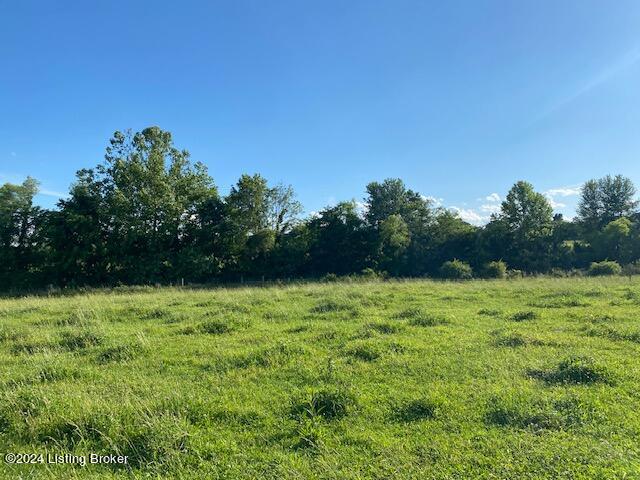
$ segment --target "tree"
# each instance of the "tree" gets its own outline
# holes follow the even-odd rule
[[[416,192],[406,188],[401,179],[386,179],[382,183],[374,182],[367,185],[367,191],[368,195],[365,199],[365,219],[369,228],[371,248],[376,254],[372,260],[374,265],[380,268],[391,267],[397,275],[416,275],[424,272],[424,263],[425,254],[429,248],[429,244],[435,220],[433,212],[430,207],[430,201]],[[385,256],[385,240],[382,227],[391,216],[397,216],[407,228],[407,236],[409,241],[405,247],[406,254],[400,256],[397,251],[392,266],[389,264],[390,258]],[[392,224],[400,225],[399,220],[395,219]]]
[[[630,244],[632,228],[632,223],[627,217],[622,217],[608,223],[603,230],[599,240],[598,245],[600,251],[599,257],[603,259],[615,260],[620,263],[628,263],[631,259],[631,244]]]
[[[113,263],[110,257],[116,253],[109,250],[113,228],[106,197],[104,196],[102,182],[97,179],[94,170],[85,169],[77,172],[77,179],[70,189],[69,199],[61,199],[58,203],[59,210],[52,212],[49,219],[47,236],[52,250],[51,275],[57,285],[82,285],[110,283]]]
[[[457,213],[443,208],[436,210],[434,223],[429,228],[428,235],[421,243],[424,249],[422,252],[417,252],[416,258],[411,259],[411,263],[419,263],[424,266],[419,273],[429,273],[433,275],[437,274],[440,266],[446,261],[452,258],[456,258],[479,266],[481,262],[476,252],[477,238],[480,229],[461,219]]]
[[[602,203],[601,196],[597,180],[589,180],[582,185],[581,192],[581,196],[577,210],[578,217],[582,222],[585,225],[591,228],[597,227],[599,225],[602,214]]]
[[[395,214],[389,216],[380,223],[379,228],[379,250],[378,255],[380,259],[380,268],[392,274],[397,275],[400,271],[402,267],[402,258],[410,244],[411,240],[409,229],[406,223],[400,215]]]
[[[293,227],[298,219],[303,210],[302,205],[295,198],[295,193],[292,186],[288,185],[279,184],[269,190],[267,195],[269,226],[275,233],[277,238],[279,238]]]
[[[309,220],[307,224],[310,238],[309,243],[309,260],[307,273],[316,276],[327,273],[344,274],[359,272],[369,265],[370,249],[367,227],[364,221],[358,213],[355,201],[341,202],[334,206],[326,208],[315,217]]]
[[[258,174],[251,176],[246,174],[241,176],[225,199],[225,211],[220,233],[223,240],[225,254],[225,272],[235,275],[255,274],[260,275],[264,274],[265,264],[269,253],[274,244],[273,232],[270,228],[270,198],[271,192],[265,178]],[[260,270],[256,269],[258,261],[261,265]]]
[[[155,126],[134,134],[130,132],[115,132],[107,150],[104,163],[91,170],[80,170],[69,200],[61,203],[61,212],[57,224],[64,234],[77,233],[74,243],[76,256],[64,260],[68,266],[75,265],[72,270],[85,272],[79,279],[92,283],[112,282],[143,283],[176,280],[175,273],[189,271],[190,267],[179,263],[191,258],[180,253],[193,241],[190,234],[198,223],[199,207],[208,200],[217,196],[217,191],[203,164],[190,162],[188,152],[174,147],[171,134]]]
[[[550,238],[553,231],[552,208],[546,198],[541,194],[535,191],[530,183],[523,181],[518,181],[510,190],[501,206],[501,211],[497,221],[503,222],[508,238],[505,258],[508,264],[521,269],[538,271],[547,269],[550,265]]]
[[[636,192],[635,187],[630,179],[620,175],[613,177],[608,175],[600,179],[587,181],[583,186],[577,211],[579,219],[587,229],[601,229],[610,222],[622,217],[632,217],[639,203],[634,199]]]
[[[33,200],[38,190],[38,182],[29,176],[21,185],[6,183],[0,187],[0,263],[3,267],[0,271],[0,288],[5,289],[30,286],[30,281],[34,281],[34,276],[41,273],[41,260],[39,256],[41,245],[39,241],[40,226],[44,217],[41,209],[33,204]]]

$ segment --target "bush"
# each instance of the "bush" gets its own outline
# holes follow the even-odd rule
[[[507,271],[507,278],[512,279],[521,278],[524,276],[522,271],[517,269],[511,269]]]
[[[497,278],[501,279],[506,277],[507,271],[507,267],[506,263],[501,260],[490,262],[484,266],[483,271],[483,278]]]
[[[339,276],[334,273],[328,273],[322,277],[321,280],[322,282],[327,283],[331,283],[338,282],[339,280]]]
[[[370,279],[372,280],[377,279],[384,278],[384,275],[378,272],[371,268],[366,268],[361,271],[360,276],[361,278],[366,279]]]
[[[473,274],[472,268],[468,263],[455,259],[454,260],[445,262],[442,265],[439,270],[441,278],[458,280],[468,279],[472,278]]]
[[[623,274],[628,276],[635,275],[640,275],[640,260],[635,261],[635,262],[628,264],[623,267]]]
[[[588,271],[588,275],[592,276],[619,275],[622,271],[621,267],[616,261],[606,261],[596,262],[592,262],[589,267]]]

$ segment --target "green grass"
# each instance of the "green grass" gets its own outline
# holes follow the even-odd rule
[[[203,290],[139,288],[52,298],[0,299],[0,452],[117,453],[130,456],[128,466],[0,465],[1,478],[127,478],[304,479],[584,479],[640,478],[640,278],[590,278],[582,279],[536,279],[450,283],[426,281],[311,284],[283,287]]]

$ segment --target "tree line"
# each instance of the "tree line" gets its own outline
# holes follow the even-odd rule
[[[271,185],[260,175],[242,175],[226,196],[221,196],[203,164],[191,161],[188,151],[175,148],[170,133],[153,126],[138,133],[116,132],[110,141],[102,164],[78,171],[67,198],[60,199],[56,209],[43,209],[33,203],[39,185],[30,177],[20,185],[5,183],[0,190],[0,290],[31,288],[155,283],[256,280],[359,274],[405,277],[428,276],[502,276],[507,266],[512,272],[539,273],[585,269],[595,262],[608,261],[636,268],[640,257],[640,220],[633,182],[619,174],[584,183],[576,218],[571,222],[554,213],[548,199],[525,180],[514,183],[499,210],[484,227],[472,226],[450,210],[436,206],[424,196],[406,187],[399,178],[367,184],[363,209],[353,201],[343,201],[302,219],[302,207],[289,185]]]

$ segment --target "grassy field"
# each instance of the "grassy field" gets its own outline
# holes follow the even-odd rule
[[[3,478],[70,478],[369,479],[395,478],[589,479],[640,478],[640,279],[609,278],[605,279],[541,279],[455,283],[424,281],[304,285],[283,287],[205,290],[155,289],[98,293],[56,298],[0,299],[0,452],[51,453],[79,455],[117,453],[128,456],[128,465],[0,464]]]

